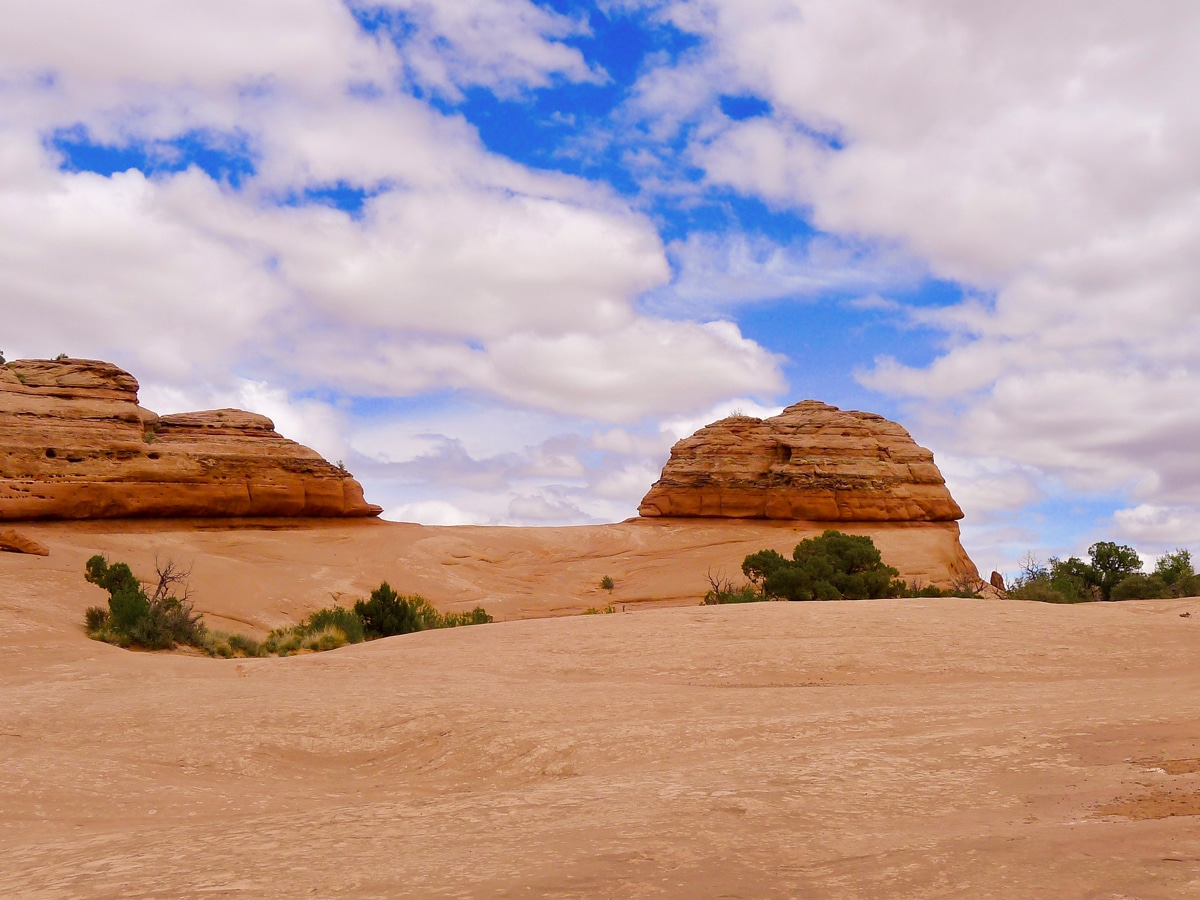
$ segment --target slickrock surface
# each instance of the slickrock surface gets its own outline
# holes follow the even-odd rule
[[[962,511],[949,493],[930,451],[917,445],[903,427],[876,414],[846,411],[807,399],[766,420],[736,415],[709,425],[676,444],[658,482],[651,489],[638,508],[641,516],[751,518],[839,522],[947,522],[962,518]]]
[[[269,418],[237,410],[218,410],[160,417],[138,405],[136,378],[115,366],[98,360],[18,360],[0,368],[0,520],[150,517],[376,516],[381,509],[366,502],[358,482],[315,452],[277,434]]]
[[[14,552],[42,556],[49,556],[49,549],[42,544],[16,531],[10,529],[0,530],[0,551]]]
[[[104,594],[82,580],[83,562],[96,551],[128,559],[142,575],[155,554],[193,565],[198,603],[246,621],[274,620],[288,597],[293,617],[384,572],[407,591],[409,562],[417,563],[443,609],[456,605],[472,580],[490,608],[548,612],[590,574],[575,603],[602,603],[599,576],[613,573],[618,611],[623,593],[688,572],[704,555],[680,549],[688,531],[645,522],[602,529],[434,529],[372,521],[310,521],[299,526],[195,532],[179,521],[33,523],[27,531],[52,549],[49,558],[0,553],[0,885],[13,897],[490,897],[1183,898],[1200,896],[1200,668],[1200,599],[1069,605],[941,599],[651,609],[630,605],[627,614],[547,618],[422,633],[288,659],[223,660],[125,651],[86,639],[81,618]],[[693,522],[715,546],[741,528],[785,530],[779,522]]]

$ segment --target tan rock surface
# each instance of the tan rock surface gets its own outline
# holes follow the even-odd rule
[[[0,551],[23,553],[32,555],[45,556],[49,555],[49,549],[42,544],[12,529],[0,530]]]
[[[638,507],[641,516],[755,518],[840,522],[875,522],[952,521],[962,518],[962,511],[950,495],[929,451],[917,445],[903,427],[876,414],[842,410],[810,399],[786,408],[780,415],[763,420],[735,415],[707,426],[674,446],[661,476]]]
[[[187,896],[928,897],[1200,897],[1200,725],[1194,711],[1200,684],[1200,599],[1061,606],[1003,601],[921,600],[667,608],[628,604],[626,614],[519,621],[406,636],[307,657],[230,661],[130,652],[89,641],[78,623],[103,594],[81,578],[84,559],[98,550],[131,560],[140,573],[156,553],[193,565],[201,605],[262,626],[387,575],[409,589],[421,583],[447,609],[488,595],[488,607],[528,616],[605,600],[598,577],[611,573],[618,609],[623,595],[665,595],[748,526],[756,543],[774,524],[721,522],[694,530],[641,522],[601,529],[437,529],[367,521],[195,531],[196,522],[35,523],[27,531],[52,549],[49,559],[0,554],[0,884],[9,896]]]
[[[313,451],[277,434],[270,419],[234,409],[159,417],[137,405],[138,383],[130,374],[110,364],[91,360],[18,360],[0,368],[0,520],[204,516],[372,516],[381,510],[365,502],[360,483]]]

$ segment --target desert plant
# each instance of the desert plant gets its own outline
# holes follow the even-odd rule
[[[1142,565],[1140,558],[1134,549],[1126,545],[1119,545],[1113,542],[1101,541],[1089,547],[1093,577],[1103,600],[1112,600],[1112,592],[1116,585],[1129,576],[1141,572]]]
[[[60,353],[54,357],[54,361],[61,361],[66,360],[70,358],[67,353]]]
[[[611,576],[605,574],[600,581],[600,588],[604,590],[611,591],[615,588],[615,583]]]
[[[443,617],[420,595],[400,595],[385,581],[372,592],[368,600],[360,600],[355,603],[354,610],[362,619],[368,636],[375,638],[404,634],[441,627]]]
[[[720,605],[738,603],[758,602],[767,599],[753,584],[747,583],[740,586],[735,586],[730,578],[720,571],[714,574],[710,569],[706,576],[709,588],[702,601],[703,605]]]
[[[1057,590],[1047,576],[1017,583],[1008,591],[1008,595],[1011,599],[1060,604],[1065,604],[1081,602]]]
[[[353,610],[338,606],[335,606],[319,610],[311,614],[304,623],[307,631],[314,633],[325,631],[332,628],[341,632],[347,643],[359,643],[366,639],[364,620]]]
[[[615,605],[609,604],[603,607],[591,606],[584,610],[584,615],[598,615],[615,614],[616,610]]]
[[[442,620],[439,627],[448,628],[480,624],[485,624],[493,622],[493,617],[480,605],[467,612],[457,613],[447,613],[442,616]]]
[[[256,657],[262,655],[262,650],[258,642],[244,635],[238,634],[230,634],[227,639],[229,646],[235,653],[239,653],[247,657]]]
[[[821,536],[801,541],[795,548],[790,562],[773,550],[764,550],[746,557],[743,563],[743,571],[755,583],[761,583],[761,592],[764,597],[791,600],[871,599],[902,596],[906,588],[897,570],[883,563],[879,552],[869,536],[848,535],[829,528]]]
[[[195,612],[189,597],[188,572],[181,571],[171,559],[164,564],[156,563],[157,584],[149,597],[126,563],[109,564],[103,556],[97,555],[90,558],[85,565],[85,579],[109,592],[108,616],[101,616],[99,608],[91,607],[85,615],[85,624],[91,637],[124,646],[136,646],[151,650],[172,648],[178,643],[204,648],[206,635],[201,615]]]
[[[1162,579],[1155,575],[1148,575],[1141,573],[1135,573],[1124,578],[1113,587],[1109,598],[1114,601],[1163,598],[1171,595],[1170,588]]]

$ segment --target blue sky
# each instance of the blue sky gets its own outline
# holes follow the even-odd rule
[[[1002,10],[891,0],[607,0],[585,3],[509,0],[208,3],[65,2],[65,10],[17,0],[0,43],[0,271],[7,307],[0,343],[10,357],[67,353],[112,359],[140,377],[144,404],[161,412],[229,404],[271,414],[281,430],[348,464],[390,516],[432,522],[555,524],[610,521],[632,515],[675,439],[735,408],[764,415],[805,397],[895,417],[933,451],[966,513],[963,540],[981,568],[1013,571],[1023,553],[1082,553],[1095,538],[1125,539],[1149,554],[1200,543],[1200,481],[1190,457],[1197,438],[1200,205],[1192,43],[1200,15],[1184,4],[1134,12],[1120,4],[1023,2]]]

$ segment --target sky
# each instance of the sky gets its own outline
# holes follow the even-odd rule
[[[235,405],[271,416],[281,432],[347,464],[388,518],[438,524],[560,525],[617,521],[633,515],[676,440],[734,410],[765,416],[806,397],[888,415],[930,448],[964,512],[963,544],[983,571],[1015,572],[1023,555],[1081,555],[1098,538],[1131,543],[1147,557],[1181,546],[1200,552],[1200,132],[1200,7],[1191,0],[1017,0],[999,5],[940,0],[233,0],[6,0],[0,54],[0,347],[10,359],[65,354],[113,361],[140,379],[142,404],[160,413]]]

